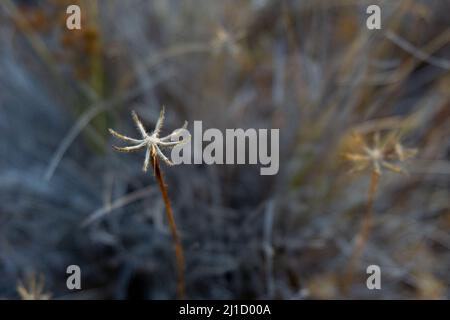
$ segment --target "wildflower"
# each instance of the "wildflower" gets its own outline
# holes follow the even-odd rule
[[[173,140],[180,135],[181,131],[187,127],[187,121],[184,126],[176,130],[171,134],[162,138],[158,137],[163,125],[165,111],[163,107],[153,132],[149,135],[135,112],[132,112],[132,116],[135,123],[142,136],[142,139],[135,139],[120,134],[111,129],[108,129],[112,135],[122,140],[132,143],[133,145],[125,147],[114,147],[117,151],[124,152],[133,152],[141,149],[146,148],[146,154],[143,169],[146,172],[151,161],[153,167],[153,171],[161,192],[164,202],[167,216],[174,244],[178,275],[178,281],[177,290],[179,298],[183,299],[185,296],[185,285],[184,274],[185,266],[183,249],[181,240],[178,234],[177,228],[169,197],[168,192],[159,163],[159,157],[168,165],[174,165],[161,151],[159,147],[171,147],[188,142],[190,139],[190,134],[186,139],[174,141]]]
[[[171,134],[161,138],[159,136],[164,122],[165,108],[162,109],[154,130],[150,135],[147,131],[140,120],[135,111],[132,111],[132,116],[137,128],[142,135],[142,139],[135,139],[120,134],[111,129],[108,130],[112,135],[119,139],[132,143],[134,145],[123,147],[119,147],[113,146],[116,151],[123,152],[134,152],[146,148],[146,153],[144,162],[143,171],[147,172],[151,159],[158,157],[162,159],[167,165],[174,165],[163,153],[160,148],[163,147],[169,148],[181,144],[188,142],[189,139],[185,139],[180,141],[172,141],[172,137],[177,137],[182,129],[186,129],[187,125],[186,121],[184,126],[172,132]]]
[[[353,134],[354,144],[352,152],[347,152],[343,154],[345,158],[353,163],[353,168],[350,172],[359,172],[371,168],[376,174],[381,175],[382,168],[396,173],[405,174],[405,170],[403,168],[396,164],[396,162],[403,162],[410,158],[414,157],[418,153],[416,149],[405,148],[400,142],[398,136],[389,136],[382,142],[380,138],[380,132],[375,132],[373,135],[373,140],[370,147],[362,135],[357,133]]]

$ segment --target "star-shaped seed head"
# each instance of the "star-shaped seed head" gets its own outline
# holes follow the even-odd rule
[[[397,173],[404,174],[407,172],[395,163],[399,162],[403,162],[415,156],[418,150],[403,147],[399,140],[399,136],[394,134],[387,135],[382,142],[380,132],[376,132],[372,134],[372,143],[369,145],[363,135],[359,133],[352,134],[351,139],[353,140],[351,146],[352,151],[343,153],[344,158],[352,162],[353,167],[351,172],[359,172],[369,169],[381,176],[382,168]]]
[[[169,165],[174,165],[163,153],[160,148],[162,147],[171,148],[188,142],[190,138],[190,134],[187,139],[172,141],[174,137],[178,139],[182,131],[186,129],[187,125],[187,121],[181,128],[177,129],[167,136],[161,138],[159,137],[165,118],[165,110],[163,106],[154,130],[154,131],[149,134],[140,120],[135,111],[132,111],[132,117],[143,139],[137,139],[122,135],[111,129],[108,130],[113,136],[124,141],[131,143],[131,146],[122,147],[112,146],[116,151],[123,152],[135,152],[145,148],[146,152],[143,168],[143,172],[147,172],[149,166],[151,161],[154,163],[154,159],[155,161],[157,156]]]

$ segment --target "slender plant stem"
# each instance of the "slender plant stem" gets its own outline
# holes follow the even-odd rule
[[[177,279],[177,294],[179,299],[185,299],[185,281],[184,277],[185,269],[185,263],[183,249],[180,237],[179,237],[168,193],[164,180],[157,156],[151,156],[155,176],[157,181],[164,201],[165,207],[170,229],[174,244],[175,250],[177,269],[178,276]]]
[[[343,288],[345,293],[347,293],[353,281],[353,276],[356,265],[360,259],[368,240],[369,239],[373,224],[373,209],[375,198],[377,191],[379,182],[380,174],[374,170],[372,171],[370,185],[368,195],[367,210],[365,215],[362,221],[361,226],[357,235],[356,238],[355,244],[346,269],[346,274],[344,278],[344,284]]]

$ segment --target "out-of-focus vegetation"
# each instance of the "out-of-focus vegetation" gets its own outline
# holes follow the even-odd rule
[[[167,106],[166,131],[185,121],[202,120],[205,128],[280,128],[280,172],[277,176],[261,177],[257,166],[229,165],[184,165],[163,169],[186,256],[186,289],[188,298],[265,298],[288,299],[319,298],[449,298],[450,240],[449,180],[450,114],[450,2],[443,0],[360,1],[352,0],[255,0],[249,1],[171,0],[25,1],[1,0],[0,7],[0,298],[20,298],[15,288],[32,273],[45,277],[45,289],[39,284],[39,292],[51,292],[52,298],[175,298],[176,279],[175,260],[163,202],[154,177],[141,173],[142,155],[123,157],[112,152],[107,127],[131,133],[130,110],[136,109],[150,129],[156,122],[161,105]],[[401,165],[408,174],[400,175],[382,168],[371,207],[372,226],[349,283],[342,283],[368,206],[371,170],[349,174],[355,164],[342,155],[359,152],[361,139],[372,139],[376,131],[400,138],[403,146],[419,150],[415,158]],[[67,5],[79,3],[83,12],[82,31],[68,31],[65,27]],[[81,266],[83,291],[71,292],[66,289],[66,267],[72,263]],[[366,27],[366,6],[376,3],[382,7],[382,30],[369,31]],[[378,264],[382,271],[382,291],[366,289],[366,266]],[[21,284],[20,295],[28,293]]]

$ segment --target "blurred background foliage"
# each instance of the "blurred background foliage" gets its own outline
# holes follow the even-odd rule
[[[135,109],[151,129],[162,105],[167,107],[166,129],[168,133],[185,121],[202,120],[204,128],[280,128],[280,173],[275,176],[260,176],[258,166],[186,165],[164,169],[177,221],[185,248],[187,292],[189,298],[207,299],[254,298],[296,299],[319,298],[449,298],[450,236],[449,186],[450,106],[450,1],[442,0],[357,1],[353,0],[225,0],[97,0],[1,0],[0,11],[0,298],[18,298],[17,283],[35,273],[45,278],[45,289],[54,298],[127,298],[164,299],[175,298],[176,275],[172,244],[161,198],[154,178],[141,172],[142,155],[124,156],[112,153],[108,127],[132,134],[131,109]],[[399,132],[405,145],[419,150],[417,157],[405,165],[408,176],[383,171],[374,205],[374,226],[348,291],[342,291],[342,280],[367,203],[370,173],[351,174],[341,152],[354,148],[350,132],[371,133],[378,131]],[[83,291],[71,292],[65,287],[66,267],[72,263],[81,266]],[[382,271],[382,290],[370,291],[365,287],[367,265],[378,264]],[[82,8],[82,30],[66,30],[66,7],[74,3]],[[366,29],[366,7],[377,3],[382,9],[382,29],[373,31]]]

